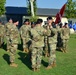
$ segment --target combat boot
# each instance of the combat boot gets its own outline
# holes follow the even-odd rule
[[[64,50],[64,53],[67,53],[67,50]]]
[[[50,56],[48,52],[47,54],[46,52],[45,57],[49,57]]]
[[[48,65],[46,69],[52,69],[52,65]]]
[[[30,51],[26,48],[25,51],[27,53]]]
[[[13,67],[17,67],[18,65],[14,63],[11,63],[10,66]]]
[[[38,68],[36,68],[36,71],[40,71],[40,69]]]
[[[23,49],[23,52],[25,52],[25,49]]]
[[[35,72],[36,70],[36,68],[31,69]]]
[[[56,67],[56,62],[53,62],[52,67]]]
[[[45,57],[48,57],[48,54],[46,52]]]
[[[10,52],[10,50],[7,50],[7,52]]]
[[[47,56],[50,57],[50,54],[48,52]]]
[[[28,53],[29,51],[26,47],[23,51],[23,52]]]
[[[63,48],[60,48],[60,49],[64,54],[64,52]]]

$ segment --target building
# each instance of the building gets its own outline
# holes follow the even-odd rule
[[[15,19],[17,19],[19,22],[19,28],[21,26],[25,18],[30,18],[30,15],[28,15],[27,10],[27,8],[25,7],[6,7],[6,14],[5,12],[7,20],[7,22],[10,18]],[[52,16],[55,21],[55,17],[56,15],[59,11],[59,9],[54,9],[42,8],[38,8],[37,11],[37,15],[38,17],[43,19],[44,23],[43,24],[45,23],[46,19],[48,16]],[[62,23],[67,22],[68,22],[67,18],[65,17],[65,13],[62,19]]]

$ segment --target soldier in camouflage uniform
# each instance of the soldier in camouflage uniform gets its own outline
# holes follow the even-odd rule
[[[30,33],[31,25],[29,23],[29,19],[25,19],[24,23],[20,29],[20,33],[23,43],[23,48],[24,50],[22,51],[28,53],[29,52],[29,48],[30,42],[29,43],[30,37]]]
[[[62,49],[63,53],[66,53],[67,51],[67,47],[70,34],[70,30],[67,23],[65,23],[64,28],[62,30],[62,36],[61,34],[63,45]]]
[[[7,52],[9,52],[10,45],[9,38],[9,33],[8,35],[7,31],[12,24],[13,24],[13,20],[11,19],[8,20],[10,21],[5,24],[6,32],[6,36],[7,48]]]
[[[2,46],[4,39],[5,32],[5,28],[3,24],[2,26],[2,23],[0,19],[0,48]]]
[[[32,38],[31,36],[32,41],[31,48],[32,48],[31,53],[31,59],[33,71],[41,70],[40,69],[42,57],[42,53],[44,44],[44,33],[46,32],[44,28],[42,26],[41,28],[42,21],[43,23],[42,19],[38,19],[37,22],[36,26],[35,27],[31,29],[31,34]]]
[[[16,26],[18,23],[18,21],[13,21],[15,22],[8,27],[10,28],[7,28],[6,32],[7,30],[6,34],[7,32],[6,36],[7,34],[9,38],[8,37],[9,41],[10,47],[9,46],[10,56],[10,66],[15,67],[17,67],[17,64],[15,62],[15,56],[18,45],[18,42],[19,34],[18,30]]]
[[[57,30],[55,25],[52,25],[52,23],[53,21],[51,16],[50,15],[47,19],[48,23],[48,28],[50,31],[50,35],[48,37],[49,49],[50,53],[48,65],[46,69],[50,69],[56,66],[56,56],[55,52],[57,43]]]
[[[44,35],[44,55],[45,55],[45,57],[48,57],[49,56],[49,49],[48,49],[48,36],[47,35]],[[48,33],[48,24],[43,25],[44,28],[47,30]],[[49,34],[47,33],[47,34]]]
[[[35,22],[31,22],[31,28],[34,28],[36,24]]]
[[[46,34],[44,37],[44,48],[45,52],[44,50],[45,57],[48,57],[49,55],[48,44],[48,36]]]
[[[58,33],[57,36],[57,49],[62,51],[62,40],[61,36],[62,32],[62,23],[59,23],[59,25],[58,23],[56,27],[58,32],[56,33]]]

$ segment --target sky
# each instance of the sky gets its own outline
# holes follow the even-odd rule
[[[40,8],[50,8],[59,9],[68,1],[66,0],[37,0],[37,7]],[[14,6],[19,7],[27,7],[27,5],[26,0],[6,0],[6,2],[5,6],[13,6],[16,7]]]

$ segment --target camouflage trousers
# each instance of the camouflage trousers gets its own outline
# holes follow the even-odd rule
[[[28,48],[28,47],[27,43],[25,39],[23,39],[23,48]]]
[[[1,35],[0,38],[0,48],[3,43],[3,39],[4,39]]]
[[[10,45],[9,36],[6,36],[7,48],[7,50],[10,50]]]
[[[49,52],[48,45],[48,41],[47,36],[45,36],[44,41],[44,52],[45,56],[49,56]]]
[[[36,68],[39,69],[41,65],[42,55],[43,48],[33,47],[31,52],[31,56],[32,68]]]
[[[58,37],[57,40],[57,46],[58,48],[62,47],[62,41],[61,37]]]
[[[10,62],[13,63],[15,62],[15,58],[16,52],[18,45],[16,44],[14,44],[10,46]]]
[[[28,46],[27,42],[25,38],[21,39],[23,40],[23,49],[28,48]]]
[[[56,43],[51,43],[53,44],[49,44],[50,54],[48,64],[51,65],[54,63],[52,62],[56,63],[56,52],[55,54],[56,50]]]
[[[67,50],[68,43],[68,39],[63,39],[63,45],[62,49],[65,50]]]

